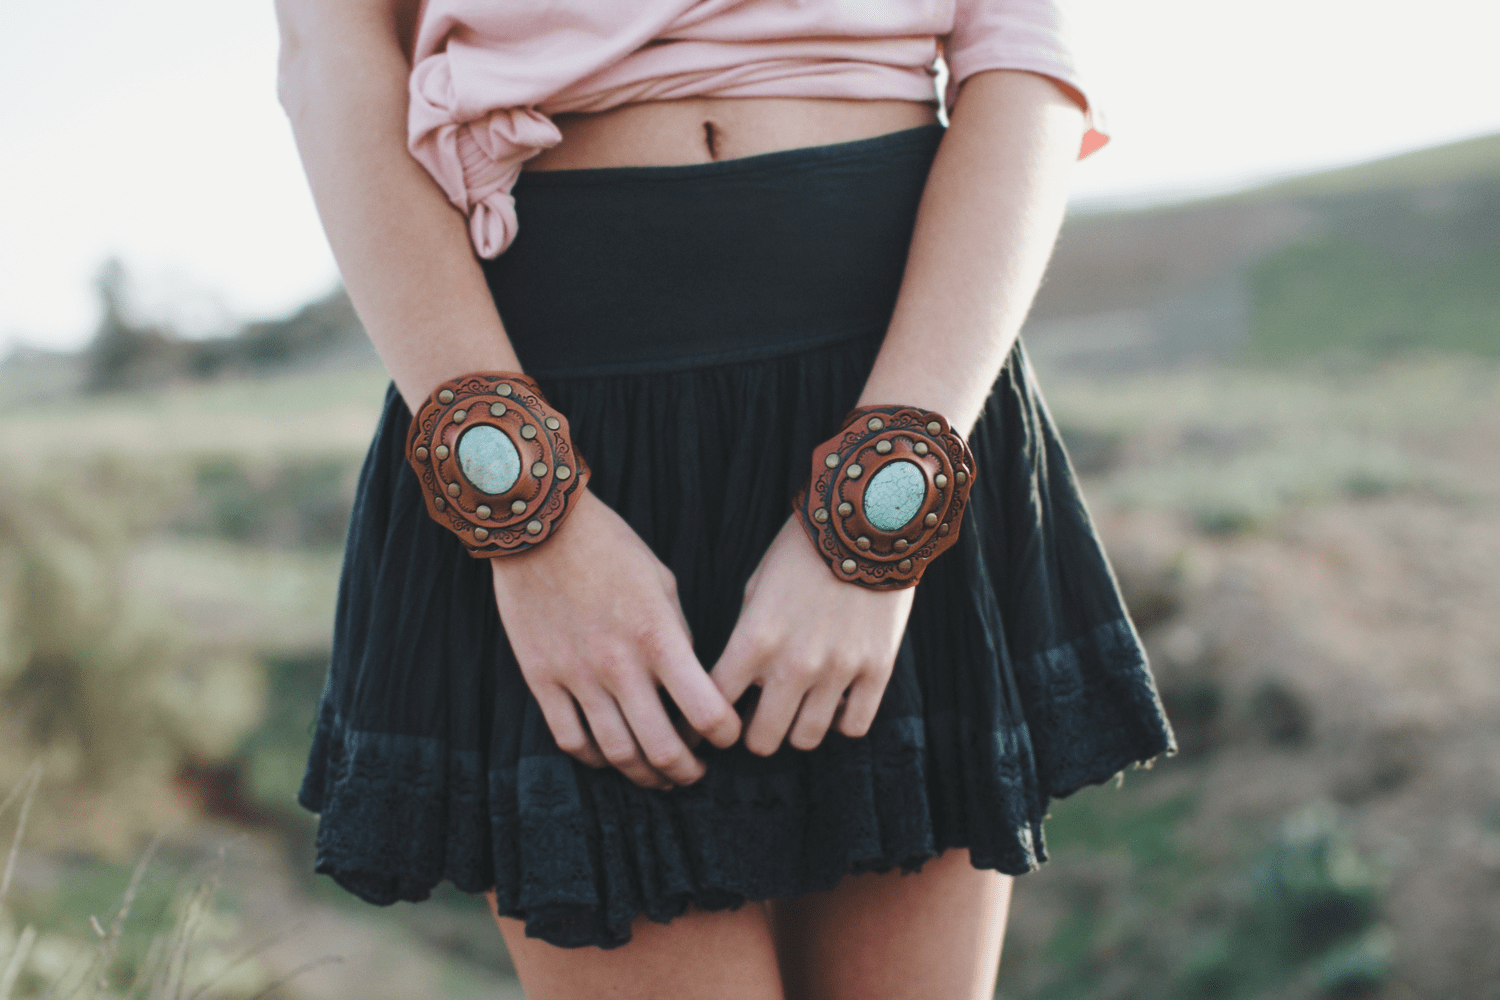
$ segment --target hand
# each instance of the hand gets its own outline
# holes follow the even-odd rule
[[[775,752],[789,733],[792,746],[807,751],[819,745],[836,718],[838,731],[853,738],[865,735],[871,725],[888,682],[913,601],[914,589],[876,591],[836,579],[814,549],[795,517],[780,530],[747,585],[742,611],[722,657],[712,670],[712,679],[729,702],[736,702],[750,685],[759,684],[763,690],[744,740],[748,750],[764,756]]]
[[[522,554],[491,559],[497,607],[524,679],[537,700],[558,747],[592,768],[613,765],[641,787],[664,788],[693,783],[706,769],[674,726],[658,691],[664,687],[692,729],[722,748],[733,744],[740,735],[740,719],[695,657],[671,573],[620,517],[586,490],[562,527],[544,544]]]

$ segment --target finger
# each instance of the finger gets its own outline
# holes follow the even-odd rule
[[[708,675],[728,703],[732,705],[738,703],[748,689],[761,679],[763,668],[768,660],[772,645],[755,626],[742,617],[732,633],[723,653]]]
[[[849,695],[847,688],[841,695],[829,728],[842,733],[842,722],[848,705]]]
[[[670,788],[671,782],[648,763],[634,739],[615,700],[601,689],[579,700],[595,740],[608,763],[620,771],[630,780],[641,787],[663,789]]]
[[[745,737],[745,745],[752,752],[762,756],[769,756],[781,746],[804,698],[812,672],[804,668],[781,670],[771,676],[763,686],[763,690]]]
[[[545,686],[533,692],[556,744],[561,750],[588,766],[595,768],[608,767],[608,762],[578,716],[578,708],[571,695],[560,686]]]
[[[677,733],[655,689],[643,682],[628,687],[616,695],[617,702],[640,750],[653,768],[678,785],[690,784],[701,778],[706,768]]]
[[[741,732],[741,721],[732,704],[703,668],[687,642],[685,633],[673,633],[663,638],[651,652],[655,665],[655,675],[689,725],[720,748],[731,746],[738,740]]]
[[[672,720],[673,727],[689,748],[696,750],[704,739],[703,735],[695,730],[680,713],[674,710],[669,712],[669,716]]]
[[[703,735],[694,729],[686,719],[664,689],[658,689],[657,693],[674,728],[689,748],[695,750],[704,740]]]
[[[792,725],[789,740],[793,747],[804,751],[815,749],[823,741],[844,696],[849,675],[845,673],[817,685],[805,696]]]
[[[690,648],[695,643],[691,627],[682,608],[680,600],[677,596],[675,577],[671,577],[671,585],[668,589],[668,595],[673,609],[684,634],[687,638]]]
[[[885,683],[867,675],[861,675],[850,688],[848,698],[839,722],[839,731],[848,737],[859,738],[867,734],[874,720],[884,693]]]

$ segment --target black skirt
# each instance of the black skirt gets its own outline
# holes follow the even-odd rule
[[[488,568],[428,517],[403,449],[410,413],[392,389],[361,475],[343,569],[332,660],[300,802],[320,814],[316,868],[370,903],[423,900],[444,879],[471,893],[495,888],[500,912],[526,921],[527,933],[561,946],[623,944],[638,913],[666,922],[693,904],[709,909],[832,888],[848,873],[915,868],[949,847],[967,847],[976,866],[1023,874],[1045,860],[1041,824],[1049,802],[1172,749],[1172,737],[1136,636],[1020,344],[1016,345],[970,438],[978,473],[960,539],[924,576],[876,722],[864,739],[832,734],[813,752],[784,747],[770,758],[705,746],[706,777],[669,793],[638,788],[613,769],[592,770],[560,752],[522,678],[497,615]],[[727,643],[749,575],[786,518],[815,444],[830,437],[861,391],[893,309],[920,195],[942,131],[936,125],[862,141],[694,166],[526,173],[515,188],[522,228],[515,245],[485,270],[520,359],[568,421],[594,476],[589,487],[627,521],[675,575],[701,663],[711,667]]]

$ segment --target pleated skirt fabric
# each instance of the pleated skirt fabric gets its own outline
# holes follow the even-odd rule
[[[970,437],[978,474],[958,543],[925,573],[875,725],[859,740],[833,733],[813,752],[784,747],[769,758],[704,746],[705,778],[669,792],[639,789],[613,769],[592,770],[560,752],[522,678],[496,611],[488,568],[429,518],[402,449],[411,414],[392,388],[360,477],[340,586],[332,660],[299,802],[320,815],[316,868],[372,904],[423,900],[443,880],[472,893],[495,889],[500,913],[525,920],[528,934],[561,946],[620,946],[639,913],[666,922],[693,905],[711,909],[829,889],[848,873],[914,868],[950,847],[968,847],[974,865],[1019,875],[1046,860],[1041,827],[1049,802],[1174,748],[1142,650],[1020,343],[1016,344]],[[937,125],[868,140],[695,166],[526,173],[515,189],[522,232],[508,252],[485,266],[492,291],[522,362],[569,421],[577,447],[594,471],[590,488],[625,519],[675,575],[699,660],[710,669],[733,630],[746,580],[788,515],[814,446],[831,435],[861,392],[894,304],[924,180],[942,132]]]

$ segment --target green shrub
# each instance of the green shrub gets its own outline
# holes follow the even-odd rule
[[[336,547],[344,541],[352,498],[355,464],[343,458],[287,458],[270,463],[252,464],[236,455],[211,455],[198,459],[193,474],[194,496],[174,524],[183,533],[207,535],[243,544],[322,549]]]
[[[10,783],[32,760],[44,761],[54,791],[39,806],[35,831],[46,842],[124,850],[184,808],[171,791],[175,772],[183,760],[216,760],[229,755],[260,714],[262,699],[260,667],[246,654],[203,647],[185,625],[129,586],[124,557],[129,540],[107,499],[96,494],[85,512],[53,495],[32,495],[0,487],[0,782]]]

